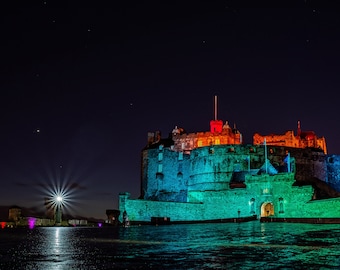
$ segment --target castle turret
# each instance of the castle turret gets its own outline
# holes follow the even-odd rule
[[[223,122],[222,120],[211,120],[210,123],[210,132],[213,133],[220,133],[222,132]]]
[[[217,96],[215,96],[214,99],[214,120],[211,120],[210,123],[210,132],[213,133],[221,133],[222,131],[223,125],[223,121],[217,119]]]

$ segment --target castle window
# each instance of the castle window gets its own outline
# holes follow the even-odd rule
[[[163,152],[159,152],[158,155],[158,161],[162,161],[163,159]]]
[[[179,152],[178,155],[178,160],[183,160],[183,152]]]
[[[250,209],[250,214],[254,215],[255,213],[255,199],[253,198],[249,201]]]
[[[202,147],[203,145],[203,143],[200,139],[197,143],[198,148],[199,147]]]
[[[234,172],[240,172],[241,170],[241,165],[239,163],[235,163],[234,162],[233,167]]]
[[[262,194],[265,195],[271,195],[271,190],[269,188],[265,188],[262,190]]]
[[[220,139],[215,139],[215,145],[220,145]]]
[[[158,179],[163,180],[164,178],[164,177],[163,173],[157,172],[156,175],[156,179]]]
[[[178,172],[177,177],[179,179],[183,179],[183,174],[180,172]]]
[[[209,148],[209,154],[214,154],[214,148]]]
[[[281,196],[279,199],[279,213],[284,213],[283,200],[283,199]]]
[[[329,157],[328,160],[329,163],[334,163],[334,158],[333,157]]]
[[[250,153],[252,153],[256,152],[255,149],[256,148],[251,147],[249,150]]]
[[[162,151],[164,146],[165,145],[159,145],[159,150]]]
[[[158,168],[157,172],[160,173],[164,172],[163,171],[163,165],[162,164],[158,164]]]

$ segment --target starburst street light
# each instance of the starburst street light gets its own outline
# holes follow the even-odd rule
[[[62,211],[63,199],[62,195],[57,195],[55,198],[55,206],[56,204],[55,210],[56,208],[55,213],[55,219],[56,225],[60,225],[62,222]]]
[[[49,195],[49,197],[45,202],[46,207],[51,210],[53,211],[55,223],[57,225],[61,225],[62,221],[62,211],[64,206],[67,205],[67,197],[68,197],[67,193],[65,189],[61,190],[62,189],[56,189],[55,191],[51,191]]]
[[[37,185],[44,199],[45,212],[45,216],[51,220],[54,219],[55,224],[64,222],[66,217],[72,217],[72,214],[79,211],[78,207],[82,203],[79,197],[82,191],[87,189],[81,185],[79,178],[81,177],[76,174],[78,173],[72,173],[68,171],[64,171],[64,168],[61,166],[55,171],[46,170],[46,174],[43,174],[41,180]]]
[[[58,204],[62,204],[63,199],[62,196],[58,195],[56,198],[56,200]]]

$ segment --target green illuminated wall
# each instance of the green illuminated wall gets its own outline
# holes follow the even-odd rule
[[[121,213],[126,210],[131,221],[137,221],[150,222],[151,217],[170,217],[171,221],[201,221],[256,216],[266,216],[282,218],[339,218],[340,201],[338,198],[323,200],[313,200],[314,191],[312,185],[298,186],[294,185],[297,178],[301,181],[314,177],[325,177],[327,173],[327,160],[323,154],[308,149],[304,150],[291,149],[283,147],[269,147],[267,156],[271,167],[279,172],[272,175],[262,171],[264,164],[264,147],[252,145],[212,145],[214,146],[195,148],[188,154],[177,152],[169,148],[157,147],[150,149],[144,149],[142,153],[142,199],[131,199],[129,193],[120,193],[119,209]],[[287,165],[284,160],[287,149],[291,150],[292,156],[291,166],[294,172],[285,172]],[[231,182],[235,181],[235,176],[243,178],[244,188],[232,188]]]
[[[198,221],[246,217],[254,215],[261,216],[261,208],[264,204],[269,203],[273,204],[274,212],[270,217],[289,218],[340,218],[340,198],[311,201],[313,194],[313,188],[309,186],[300,187],[291,185],[295,182],[293,173],[284,173],[271,176],[267,174],[247,177],[246,182],[247,187],[242,189],[234,189],[216,192],[217,191],[197,191],[189,192],[188,198],[190,202],[186,203],[166,202],[130,199],[128,193],[121,195],[120,211],[127,210],[131,221],[150,221],[152,217],[170,217],[171,221]]]

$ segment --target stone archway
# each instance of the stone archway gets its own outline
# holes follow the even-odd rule
[[[274,207],[273,203],[269,202],[266,202],[262,204],[261,209],[261,217],[266,217],[273,216],[274,214]]]

